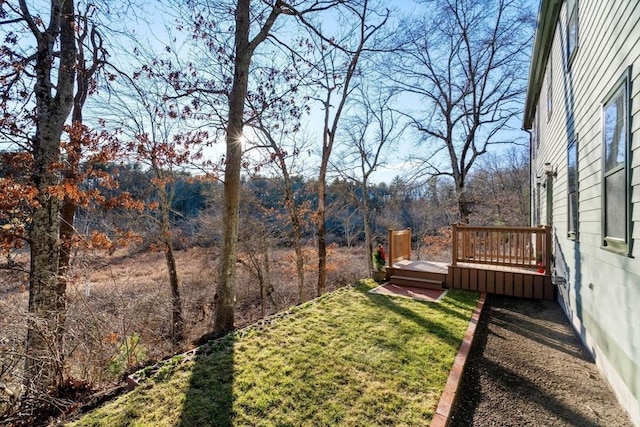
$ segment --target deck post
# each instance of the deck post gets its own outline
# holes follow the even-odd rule
[[[394,252],[393,254],[394,240],[393,242],[394,236],[394,232],[392,229],[388,229],[388,243],[389,247],[388,252],[388,263],[389,267],[392,267]]]
[[[546,262],[546,257],[541,259],[537,258],[543,256],[543,236],[540,232],[536,232],[535,235],[535,251],[536,263],[540,261]],[[538,227],[543,229],[547,227],[540,225]],[[546,229],[545,232],[546,234]]]
[[[546,252],[545,257],[546,275],[550,276],[551,272],[552,244],[552,225],[545,225],[545,240]]]
[[[405,239],[406,244],[407,242],[406,250],[407,256],[407,260],[411,260],[412,234],[412,230],[409,226],[405,229],[407,237]]]
[[[457,265],[458,251],[458,239],[457,224],[451,224],[452,228],[452,265],[455,266]]]

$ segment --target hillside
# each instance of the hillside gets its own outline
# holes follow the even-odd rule
[[[440,303],[427,303],[372,294],[367,291],[375,284],[367,280],[354,287],[343,288],[203,346],[141,373],[141,384],[133,391],[98,409],[72,424],[76,426],[173,425],[353,425],[427,425],[431,419],[477,299],[477,294],[451,291]]]

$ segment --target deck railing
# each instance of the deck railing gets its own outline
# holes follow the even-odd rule
[[[469,226],[455,223],[452,227],[452,263],[454,267],[458,262],[532,268],[536,268],[540,271],[550,275],[551,255],[551,226],[525,227],[501,227]]]
[[[411,229],[407,229],[403,230],[388,230],[389,253],[388,256],[389,260],[387,265],[392,266],[396,262],[401,260],[410,259],[411,251]]]

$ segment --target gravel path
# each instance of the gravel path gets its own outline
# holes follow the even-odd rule
[[[454,427],[481,426],[631,426],[632,424],[570,326],[560,307],[556,302],[521,299],[489,295],[487,299],[465,370],[450,425]]]

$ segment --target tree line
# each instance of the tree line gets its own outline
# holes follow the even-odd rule
[[[329,242],[348,247],[365,244],[363,206],[366,200],[370,217],[369,226],[375,243],[386,243],[388,229],[415,229],[414,241],[422,236],[437,235],[440,229],[456,222],[455,189],[452,180],[433,178],[425,183],[408,181],[396,176],[391,182],[370,183],[365,196],[360,185],[337,175],[327,183],[327,233]],[[529,216],[529,175],[527,155],[523,150],[512,150],[497,156],[489,156],[483,162],[483,168],[471,174],[468,183],[470,204],[474,208],[469,222],[481,225],[527,225]],[[147,216],[140,215],[138,211],[124,208],[110,209],[97,205],[79,211],[78,229],[100,230],[115,239],[114,230],[127,228],[145,238],[148,246],[153,231],[148,227],[148,219],[159,220],[162,213],[156,206],[161,196],[157,187],[149,184],[154,173],[135,164],[119,165],[111,165],[105,168],[114,176],[117,188],[102,191],[116,197],[125,193],[149,207]],[[173,194],[170,203],[170,226],[179,237],[173,244],[179,247],[218,245],[220,237],[202,233],[202,217],[221,217],[220,204],[223,187],[220,182],[182,171],[171,183],[166,183],[163,191]],[[291,247],[294,243],[292,225],[282,196],[287,185],[284,178],[257,174],[241,178],[243,189],[240,200],[240,211],[244,222],[251,219],[261,222],[277,246]],[[305,210],[301,236],[307,243],[315,241],[316,232],[312,218],[318,204],[317,183],[315,179],[297,175],[291,178],[294,202]]]

